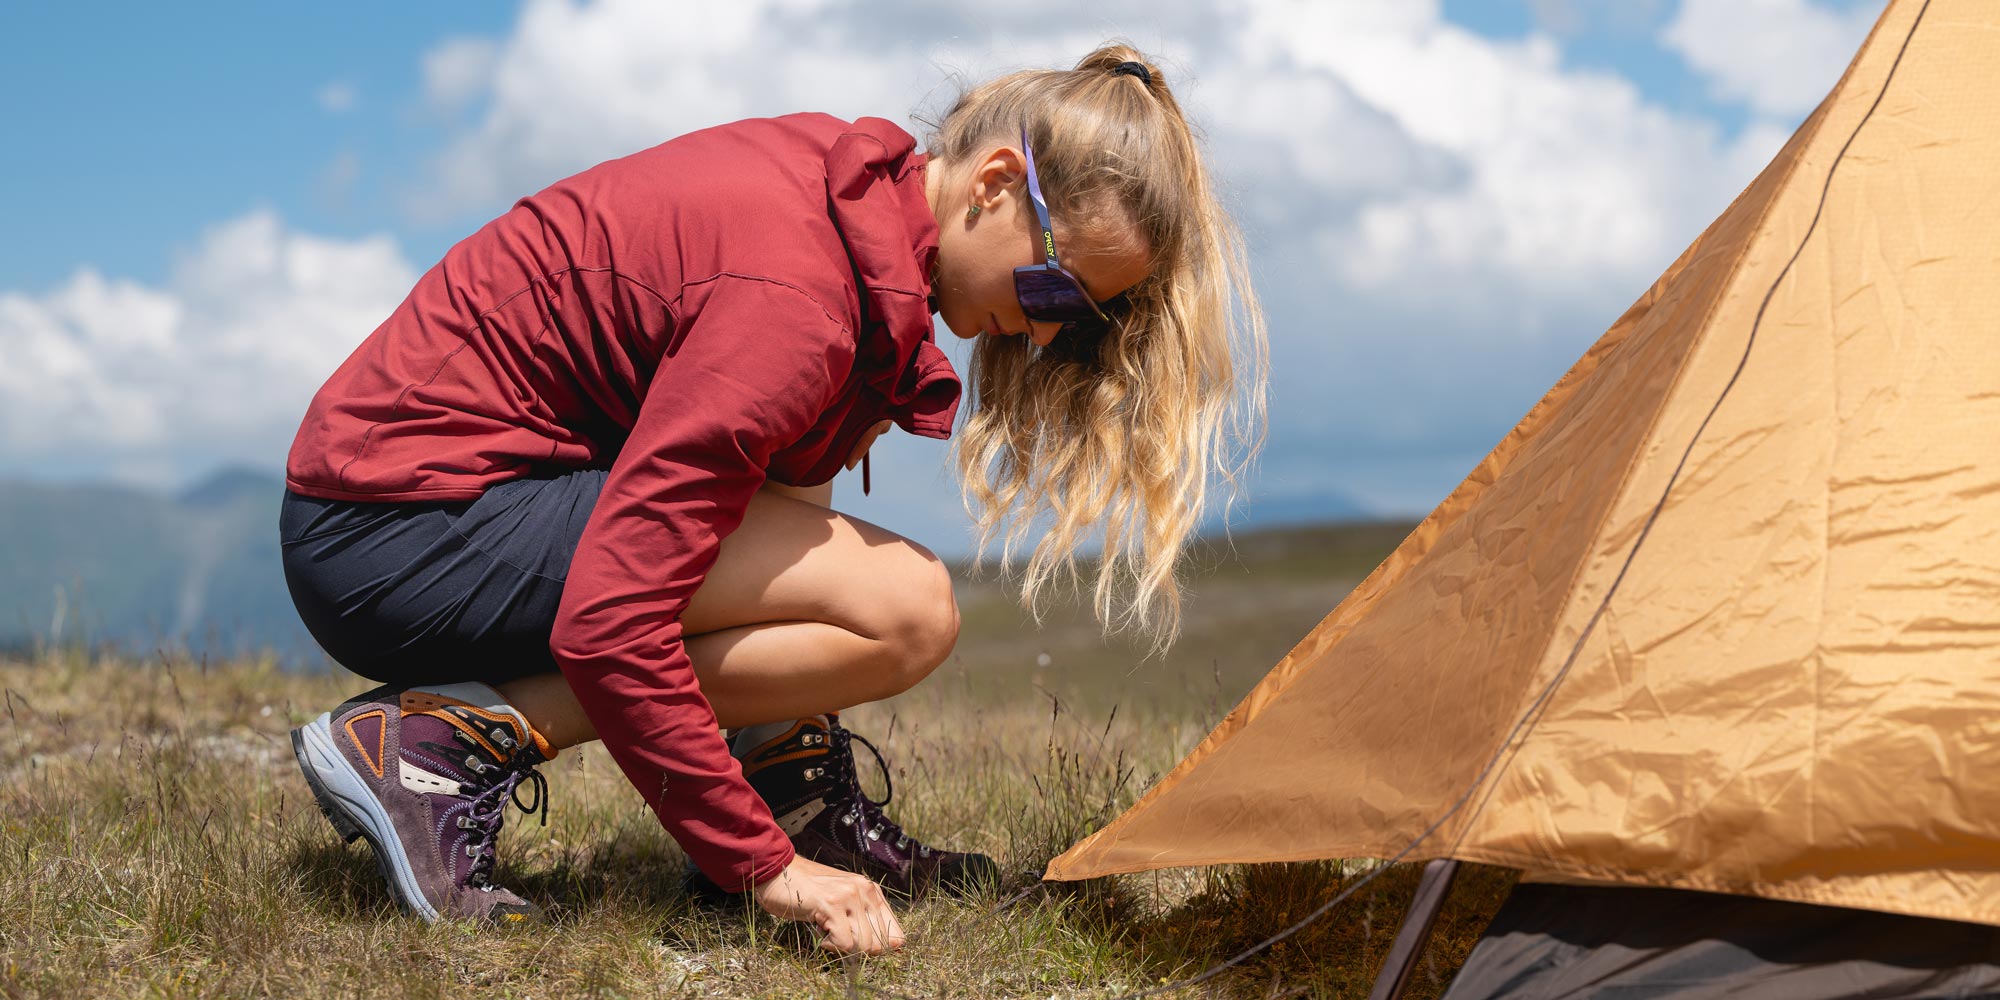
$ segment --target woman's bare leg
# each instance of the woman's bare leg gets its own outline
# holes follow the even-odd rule
[[[958,615],[945,566],[924,547],[862,520],[847,517],[789,491],[770,488],[754,496],[741,526],[722,544],[716,563],[682,615],[687,653],[721,726],[737,727],[820,714],[891,696],[913,686],[948,656],[958,630]],[[498,688],[556,748],[567,747],[597,738],[563,676],[552,672],[503,684]]]

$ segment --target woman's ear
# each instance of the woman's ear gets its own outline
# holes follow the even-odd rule
[[[990,211],[1007,198],[1015,196],[1025,178],[1025,160],[1019,150],[1010,146],[1001,146],[990,151],[974,166],[969,179],[969,205],[979,205],[983,211]]]

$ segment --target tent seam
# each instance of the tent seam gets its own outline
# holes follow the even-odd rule
[[[1532,698],[1526,712],[1515,717],[1522,719],[1526,729],[1519,729],[1518,737],[1512,730],[1505,734],[1493,754],[1500,760],[1496,767],[1470,791],[1468,799],[1477,798],[1478,803],[1467,817],[1459,821],[1459,830],[1451,839],[1453,855],[1469,834],[1473,824],[1484,809],[1503,777],[1511,771],[1511,766],[1526,738],[1533,732],[1566,678],[1567,669],[1571,664],[1566,663],[1545,686],[1546,690]],[[1777,185],[1781,193],[1797,175],[1803,164],[1806,149],[1818,140],[1827,123],[1826,112],[1852,79],[1862,60],[1857,56],[1840,80],[1822,101],[1816,110],[1811,125],[1812,132],[1800,146],[1800,152]],[[1674,398],[1686,378],[1699,343],[1683,359],[1650,422],[1642,442],[1651,442],[1668,408],[1668,403]],[[1706,328],[1713,319],[1741,274],[1751,248],[1757,242],[1754,238],[1744,242],[1724,279],[1724,289],[1715,298],[1702,320],[1702,328]],[[1615,497],[1622,499],[1645,452],[1642,447],[1635,450],[1621,476]],[[1570,607],[1591,560],[1587,558],[1580,561],[1565,591],[1563,607]],[[1812,236],[1815,225],[1801,238],[1799,246],[1774,279],[1773,290],[1790,273],[1792,264]],[[1760,214],[1752,231],[1761,234],[1779,200],[1774,196]],[[1893,79],[1901,58],[1900,51],[1883,78],[1876,100],[1877,105]],[[1610,520],[1618,503],[1613,500],[1594,529],[1592,538],[1599,537]],[[1846,149],[1845,144],[1828,166],[1825,184],[1829,186],[1840,163],[1845,157]],[[1910,25],[1903,42],[1905,48],[1922,21],[1924,12],[1928,7],[1927,1]],[[1758,320],[1754,320],[1744,350],[1744,363],[1748,363],[1748,352],[1754,348],[1756,328],[1761,318],[1761,309]],[[1874,109],[1872,104],[1856,124],[1854,132],[1849,135],[1848,144],[1872,116]],[[1879,20],[1860,50],[1862,54],[1868,51],[1883,26]],[[1645,534],[1643,529],[1626,561],[1626,569],[1637,558],[1639,546],[1643,546]],[[1678,479],[1677,475],[1668,482],[1665,492],[1655,506],[1656,512],[1663,509],[1664,503]],[[1614,591],[1607,591],[1593,617],[1608,609]],[[1577,638],[1572,655],[1588,640],[1590,627],[1587,623],[1585,633]],[[1725,386],[1724,394],[1717,399],[1711,411],[1711,416],[1726,398],[1727,390]],[[1700,429],[1689,445],[1686,453],[1691,454],[1700,437]],[[1718,219],[1724,218],[1744,196],[1740,195]],[[1697,238],[1697,246],[1712,230],[1712,226]],[[1540,657],[1546,659],[1550,647],[1544,647]],[[1553,629],[1549,641],[1553,644]]]
[[[1479,801],[1452,839],[1454,855],[1502,779],[1511,771],[1512,761],[1561,686],[1562,677],[1544,683],[1546,694],[1537,693],[1538,687],[1531,685],[1523,691],[1529,705],[1524,712],[1518,709],[1511,717],[1527,719],[1527,728],[1519,733],[1506,732],[1489,756],[1503,758],[1497,767],[1471,791]],[[1621,473],[1613,498],[1622,498],[1642,463],[1647,443],[1652,441],[1691,367],[1700,345],[1699,341],[1682,358],[1674,376],[1649,420],[1648,426]],[[1703,316],[1700,324],[1704,329],[1721,309],[1748,256],[1755,239],[1744,241],[1728,270],[1722,286]],[[1579,560],[1564,591],[1561,607],[1571,608],[1592,561],[1588,554]],[[1616,499],[1607,504],[1590,537],[1600,537],[1617,509]],[[1780,199],[1771,197],[1753,226],[1752,232],[1761,232]],[[1556,643],[1557,630],[1551,628],[1537,659],[1545,661]],[[1777,185],[1780,189],[1789,184],[1803,160],[1803,150]],[[1804,145],[1810,145],[1825,123],[1821,117]],[[1575,640],[1579,645],[1589,637],[1584,635]],[[1717,221],[1728,216],[1727,208]],[[1706,232],[1696,242],[1707,239]]]

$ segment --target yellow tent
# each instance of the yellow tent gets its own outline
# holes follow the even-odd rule
[[[1688,888],[2000,924],[2000,4],[1987,0],[1899,0],[1889,7],[1838,85],[1772,162],[1410,537],[1267,676],[1209,737],[1128,812],[1051,863],[1048,878],[1072,879],[1162,867],[1361,856],[1464,859],[1592,880]]]

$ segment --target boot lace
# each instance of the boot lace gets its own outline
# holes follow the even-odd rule
[[[486,764],[474,758],[467,758],[474,772],[481,777],[494,771],[506,771],[504,775],[493,781],[471,798],[465,813],[460,815],[456,825],[471,832],[465,850],[472,861],[466,880],[466,885],[488,891],[493,891],[492,872],[495,862],[495,849],[509,803],[529,816],[539,814],[541,825],[547,826],[547,779],[521,754],[516,754],[514,761],[505,766]],[[524,780],[535,790],[532,805],[521,802],[518,791]]]
[[[893,799],[893,782],[885,761],[877,748],[864,737],[851,733],[834,720],[829,720],[831,775],[848,794],[849,810],[861,824],[864,835],[872,841],[890,836],[899,851],[913,842],[897,823],[887,817],[882,811]],[[851,745],[854,740],[862,743],[873,755],[885,785],[885,797],[879,801],[869,798],[860,784]]]

